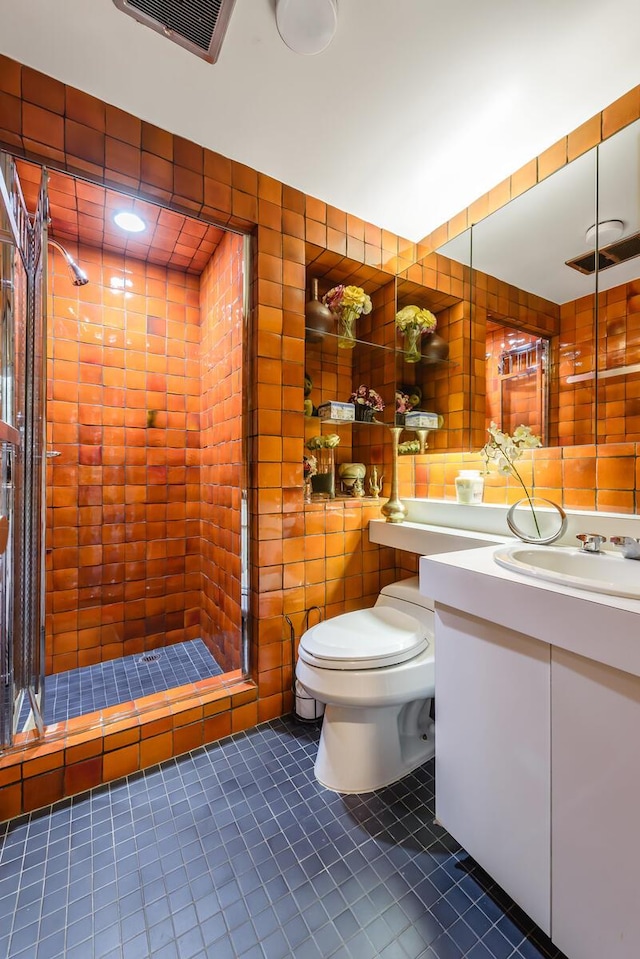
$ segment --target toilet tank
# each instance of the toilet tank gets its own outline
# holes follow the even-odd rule
[[[424,624],[433,632],[434,618],[434,601],[429,597],[422,595],[419,590],[419,577],[415,576],[384,586],[375,605],[391,607],[414,617]]]

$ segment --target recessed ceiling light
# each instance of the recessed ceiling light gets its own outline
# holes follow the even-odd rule
[[[122,211],[115,214],[113,218],[117,226],[126,231],[136,233],[146,230],[146,223],[136,214],[131,211]]]

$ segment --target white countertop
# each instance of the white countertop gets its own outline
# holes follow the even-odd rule
[[[568,587],[527,577],[498,566],[493,557],[496,546],[492,545],[421,557],[420,563],[421,591],[441,604],[513,630],[613,667],[640,676],[640,600],[602,594]],[[464,537],[464,531],[455,531]]]
[[[404,550],[422,555],[454,551],[472,547],[513,543],[513,537],[485,532],[431,524],[406,521],[400,524],[389,523],[384,520],[371,520],[369,524],[369,538],[371,542]]]

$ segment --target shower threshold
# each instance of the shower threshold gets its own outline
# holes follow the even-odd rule
[[[223,670],[201,639],[197,639],[88,666],[45,676],[45,702],[44,725],[57,723],[124,702],[222,674]],[[24,700],[17,730],[26,731],[34,726],[28,698]]]

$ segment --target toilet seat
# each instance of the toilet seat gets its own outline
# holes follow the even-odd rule
[[[325,669],[344,670],[374,669],[401,664],[414,658],[429,647],[430,639],[424,626],[414,617],[388,606],[378,606],[373,608],[347,613],[312,627],[303,635],[299,647],[299,658],[310,665]]]

